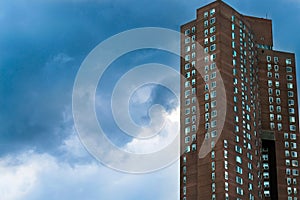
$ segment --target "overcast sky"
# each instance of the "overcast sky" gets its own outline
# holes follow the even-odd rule
[[[0,170],[0,198],[4,200],[79,200],[83,199],[94,200],[140,200],[172,200],[179,199],[178,162],[161,170],[151,173],[136,175],[115,171],[98,162],[86,152],[78,139],[72,116],[72,90],[76,75],[82,62],[92,49],[109,37],[126,30],[143,27],[163,27],[179,31],[180,25],[194,19],[196,9],[212,1],[208,0],[154,0],[150,1],[142,0],[12,0],[8,1],[0,1]],[[150,50],[127,54],[115,61],[107,72],[102,82],[103,94],[98,89],[96,97],[97,116],[104,124],[103,128],[109,138],[117,145],[129,151],[148,150],[152,148],[143,143],[139,143],[121,132],[113,121],[109,102],[114,85],[123,74],[137,65],[152,62],[163,63],[178,70],[178,57],[162,52]],[[295,52],[299,64],[300,46],[300,28],[297,24],[300,20],[300,0],[227,0],[226,2],[244,14],[260,17],[267,17],[273,20],[274,49]],[[150,83],[136,91],[130,100],[129,108],[133,115],[134,122],[139,125],[145,125],[151,121],[147,112],[149,107],[154,104],[159,104],[166,108],[165,118],[173,123],[174,116],[178,116],[178,100],[168,89]],[[163,137],[159,137],[154,140],[155,144],[164,145],[163,139],[171,137],[169,133],[173,129],[168,129]]]

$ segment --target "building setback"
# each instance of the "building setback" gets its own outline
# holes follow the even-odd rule
[[[196,19],[181,26],[181,75],[181,148],[180,171],[180,200],[237,199],[251,199],[293,200],[300,199],[300,183],[298,166],[299,142],[298,109],[295,58],[293,53],[282,52],[273,50],[272,21],[268,19],[246,16],[238,12],[222,1],[215,1],[197,10]]]

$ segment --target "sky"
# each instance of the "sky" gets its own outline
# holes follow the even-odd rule
[[[154,0],[150,1],[140,0],[17,0],[7,1],[3,0],[0,4],[0,169],[0,197],[4,200],[75,200],[79,199],[96,200],[132,200],[139,199],[174,200],[179,199],[178,161],[173,162],[154,172],[135,174],[113,169],[95,159],[80,142],[73,118],[72,101],[73,85],[81,65],[90,52],[101,42],[118,33],[135,28],[150,27],[162,27],[178,31],[181,25],[195,18],[196,9],[212,1],[208,0]],[[134,51],[121,56],[111,64],[104,74],[97,87],[95,104],[97,116],[107,137],[118,147],[129,152],[148,152],[165,147],[170,140],[174,139],[174,128],[178,123],[178,101],[175,94],[168,88],[151,83],[136,88],[128,102],[128,108],[134,124],[141,126],[161,118],[165,119],[165,128],[160,135],[153,137],[147,142],[135,139],[123,133],[115,121],[110,103],[114,88],[118,81],[135,66],[155,62],[170,66],[178,72],[179,66],[178,56],[166,52],[149,49],[139,51]],[[243,14],[261,17],[267,17],[273,20],[274,49],[296,53],[298,63],[300,63],[300,27],[296,25],[300,20],[300,0],[267,0],[263,1],[253,0],[227,0],[226,2]],[[154,108],[153,115],[148,115],[151,106],[160,104],[165,112],[158,116]]]

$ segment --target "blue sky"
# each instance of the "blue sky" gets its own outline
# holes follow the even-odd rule
[[[196,9],[212,1],[204,0],[154,0],[150,1],[116,0],[13,0],[0,2],[0,125],[0,197],[5,200],[51,200],[56,199],[75,200],[79,199],[100,200],[111,200],[120,199],[124,200],[147,199],[168,200],[178,199],[178,162],[159,171],[140,175],[122,173],[108,168],[94,160],[85,150],[78,139],[72,116],[72,90],[76,75],[81,64],[90,51],[102,41],[120,32],[134,28],[153,26],[179,30],[180,25],[195,18]],[[300,26],[295,26],[300,20],[300,0],[268,0],[264,1],[252,0],[229,0],[225,1],[242,13],[260,17],[269,16],[273,21],[274,49],[295,52],[300,64]],[[104,128],[109,138],[118,145],[134,152],[136,145],[145,146],[122,134],[113,121],[108,99],[111,94],[111,90],[119,77],[133,67],[144,63],[155,62],[166,64],[178,69],[178,58],[172,55],[152,50],[132,52],[115,61],[107,71],[100,85],[107,89],[100,93],[101,87],[97,93],[97,117],[105,123]],[[134,119],[137,124],[147,123],[149,119],[144,109],[156,103],[166,106],[170,116],[179,104],[174,101],[175,96],[163,87],[148,85],[136,92],[131,99],[131,112],[136,115]]]

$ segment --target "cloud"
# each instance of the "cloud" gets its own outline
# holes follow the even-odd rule
[[[152,85],[153,86],[142,87],[138,89],[138,90],[134,92],[133,97],[131,99],[132,103],[137,103],[139,104],[147,102],[151,96],[152,91],[154,86]]]
[[[164,148],[172,142],[176,137],[179,132],[180,114],[179,107],[178,107],[169,113],[165,112],[163,116],[159,115],[153,115],[160,118],[151,120],[155,121],[159,120],[161,121],[165,121],[164,126],[164,128],[156,135],[155,136],[148,139],[141,139],[135,138],[130,142],[126,144],[124,148],[128,151],[135,153],[149,153],[156,152]],[[146,129],[147,133],[139,133],[142,135],[148,135],[148,129]]]
[[[71,61],[75,59],[73,58],[68,55],[64,53],[61,53],[57,54],[55,57],[54,55],[53,62],[61,63],[63,64]]]
[[[176,181],[177,165],[174,165],[168,169],[154,174],[149,174],[141,176],[125,174],[119,173],[99,165],[95,162],[83,163],[72,165],[64,161],[60,161],[54,157],[46,153],[40,154],[33,151],[29,151],[18,155],[2,157],[0,163],[0,191],[1,199],[6,200],[51,200],[55,199],[74,200],[80,200],[84,199],[95,200],[103,199],[107,200],[124,199],[156,199],[161,200],[177,198],[178,193],[174,192],[168,196],[169,191],[177,191],[177,186]]]

